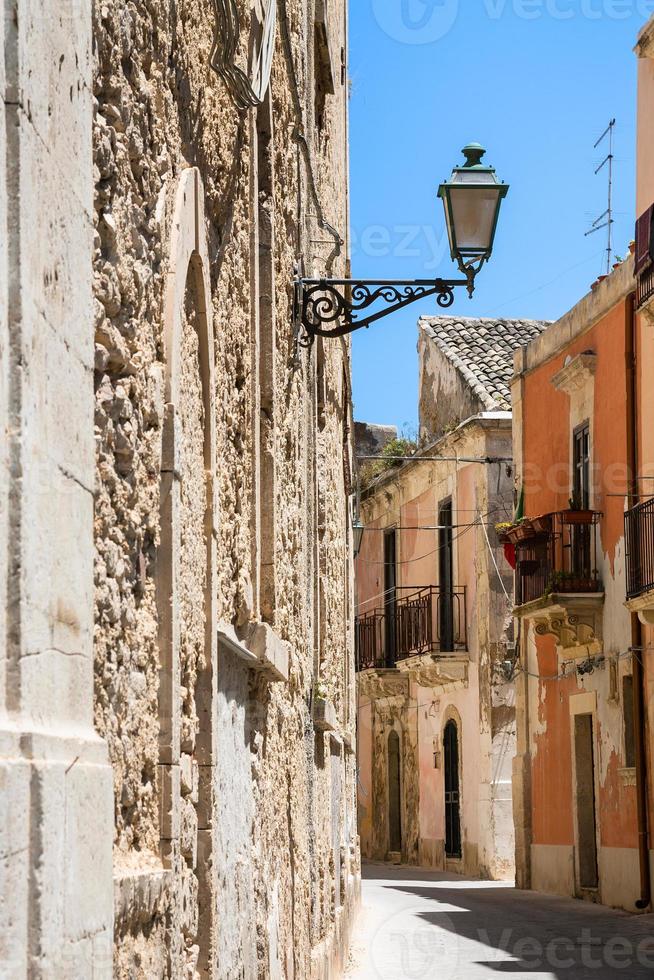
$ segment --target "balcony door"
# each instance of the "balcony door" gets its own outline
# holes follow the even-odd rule
[[[391,528],[384,531],[384,649],[386,667],[391,668],[395,666],[396,654],[396,628],[395,624],[396,608],[397,571],[396,566],[396,528]]]
[[[438,553],[439,569],[439,632],[440,650],[450,652],[454,650],[453,579],[453,508],[451,499],[439,504],[439,549]]]

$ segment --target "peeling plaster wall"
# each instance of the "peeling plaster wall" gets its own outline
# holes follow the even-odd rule
[[[513,386],[514,418],[514,451],[517,485],[525,485],[525,513],[534,516],[567,506],[570,491],[571,429],[585,418],[590,418],[593,485],[592,506],[603,513],[599,527],[598,565],[605,596],[601,614],[601,649],[606,665],[583,677],[574,672],[564,680],[547,680],[559,674],[564,660],[570,660],[575,652],[558,650],[554,635],[538,636],[526,620],[522,622],[522,659],[531,675],[518,682],[518,756],[514,770],[514,797],[516,813],[518,881],[521,885],[562,894],[582,894],[575,872],[575,855],[578,845],[575,824],[576,802],[573,742],[573,715],[577,705],[593,704],[596,780],[596,804],[600,902],[633,910],[639,891],[634,770],[626,769],[622,688],[622,678],[633,670],[628,652],[631,644],[630,616],[625,606],[626,591],[624,517],[627,470],[627,424],[625,408],[625,331],[628,321],[627,295],[634,285],[631,258],[579,305],[516,357],[516,375]],[[596,354],[596,369],[572,395],[556,390],[551,380],[569,359],[589,350]]]
[[[426,661],[406,672],[394,670],[362,671],[358,679],[359,715],[359,810],[362,853],[369,858],[384,859],[388,851],[388,798],[387,739],[392,726],[401,734],[403,750],[403,860],[442,869],[446,866],[444,843],[445,828],[442,756],[444,726],[450,717],[456,717],[460,732],[463,860],[447,864],[473,875],[502,879],[512,877],[514,848],[511,797],[511,762],[515,745],[515,713],[513,685],[503,681],[497,665],[506,658],[513,631],[506,595],[500,585],[481,526],[470,527],[482,514],[489,524],[488,535],[506,589],[511,597],[512,577],[492,527],[512,509],[512,479],[505,467],[415,461],[381,476],[364,496],[361,516],[366,529],[356,565],[359,614],[383,607],[383,535],[377,528],[398,527],[397,584],[408,590],[438,584],[438,531],[425,529],[438,524],[439,503],[451,496],[454,506],[454,586],[466,589],[467,653],[464,679],[431,683],[427,678]],[[429,455],[510,456],[510,420],[474,420],[429,447]],[[440,752],[439,768],[434,768],[434,752]]]

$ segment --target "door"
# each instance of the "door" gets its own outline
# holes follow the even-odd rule
[[[401,793],[400,739],[398,733],[394,730],[389,733],[388,746],[388,777],[389,799],[389,852],[402,852]]]
[[[446,857],[453,858],[461,858],[460,796],[459,783],[459,753],[458,730],[456,723],[451,719],[445,726],[444,737],[444,773],[445,795],[445,826],[446,830],[445,849]]]
[[[576,775],[576,815],[577,819],[578,885],[579,890],[598,888],[598,873],[596,823],[595,777],[593,726],[593,719],[591,714],[576,715],[574,728]]]
[[[453,509],[451,499],[439,506],[439,609],[439,636],[440,650],[446,652],[454,651],[453,581]]]
[[[384,654],[386,666],[390,668],[395,667],[396,647],[396,631],[395,627],[396,595],[396,530],[392,528],[384,531],[384,606],[385,610],[384,625]]]

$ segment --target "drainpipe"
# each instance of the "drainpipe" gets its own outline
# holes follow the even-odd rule
[[[649,855],[648,804],[648,772],[645,721],[645,680],[643,666],[643,628],[638,614],[632,613],[631,617],[634,705],[638,841],[641,895],[635,906],[640,910],[646,910],[651,904],[651,879]],[[632,293],[627,300],[626,346],[628,466],[630,475],[629,500],[630,509],[639,502],[637,418],[637,388],[636,363],[637,319],[635,311],[635,297]]]

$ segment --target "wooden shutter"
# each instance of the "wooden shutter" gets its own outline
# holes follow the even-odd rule
[[[636,274],[639,274],[644,269],[651,264],[654,259],[654,204],[638,219],[636,226],[636,244],[635,267]]]

